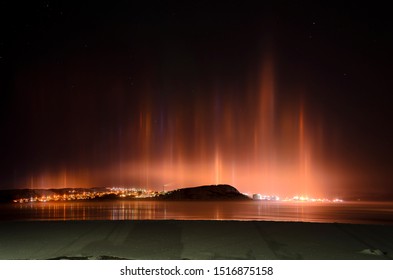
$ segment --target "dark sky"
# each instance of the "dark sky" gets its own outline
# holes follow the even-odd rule
[[[288,194],[307,191],[318,194],[347,195],[393,196],[393,144],[392,80],[393,51],[392,19],[388,7],[374,2],[364,4],[357,2],[343,4],[294,1],[86,1],[82,3],[66,1],[32,1],[28,4],[16,1],[2,1],[0,8],[0,95],[0,145],[1,159],[0,188],[104,186],[117,185],[146,185],[157,188],[209,183],[232,183],[243,191]],[[282,176],[298,180],[298,185],[289,186]]]

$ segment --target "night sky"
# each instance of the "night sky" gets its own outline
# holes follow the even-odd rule
[[[29,4],[3,0],[0,5],[0,153],[0,185],[1,189],[118,186],[146,186],[157,190],[205,184],[228,183],[244,192],[286,195],[303,194],[327,196],[346,196],[393,197],[393,86],[392,82],[393,48],[392,18],[387,7],[376,3],[327,4],[299,1],[89,1],[71,3],[67,1],[33,1]]]

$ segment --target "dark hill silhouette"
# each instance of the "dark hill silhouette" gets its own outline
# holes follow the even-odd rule
[[[204,186],[201,186],[185,188],[180,189],[172,191],[158,197],[156,199],[163,200],[249,200],[249,197],[240,193],[237,189],[232,186],[228,185],[208,185]]]

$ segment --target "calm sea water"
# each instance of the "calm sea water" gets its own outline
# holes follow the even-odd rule
[[[48,202],[44,203],[8,204],[0,205],[0,220],[247,220],[270,221],[287,221],[310,222],[378,224],[393,224],[393,202],[359,202],[325,203],[279,202],[253,201],[207,202],[183,202],[173,201],[169,202],[157,201],[106,201],[102,202],[78,201],[76,202]]]

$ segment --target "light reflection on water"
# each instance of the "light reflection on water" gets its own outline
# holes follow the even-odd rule
[[[245,220],[278,221],[345,223],[388,224],[393,224],[393,203],[381,202],[367,202],[321,203],[285,202],[243,201],[217,202],[163,201],[108,201],[100,202],[78,201],[76,202],[55,202],[0,205],[0,220]]]

